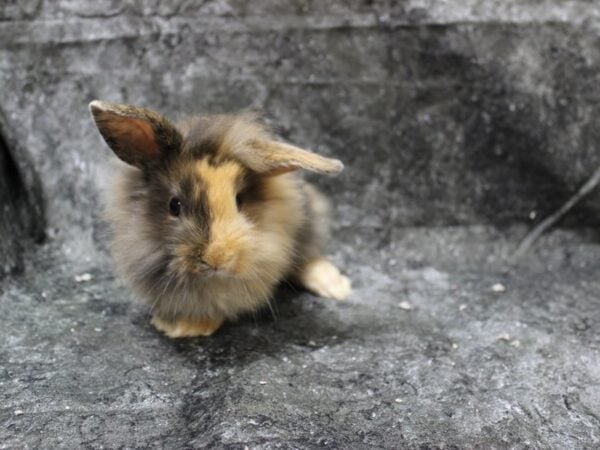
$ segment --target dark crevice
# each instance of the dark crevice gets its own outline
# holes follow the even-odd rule
[[[26,187],[17,165],[11,154],[5,141],[0,134],[0,236],[4,237],[0,242],[0,278],[8,274],[17,274],[22,272],[24,268],[23,254],[30,245],[44,241],[44,223],[41,204],[35,201],[39,196],[30,193]],[[39,192],[39,186],[33,187]]]

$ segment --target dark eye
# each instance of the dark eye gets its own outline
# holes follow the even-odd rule
[[[169,202],[169,211],[172,216],[176,217],[180,215],[181,209],[181,203],[179,199],[175,197],[172,197]]]
[[[242,201],[241,195],[242,194],[238,193],[235,198],[237,208],[239,209],[241,207]]]

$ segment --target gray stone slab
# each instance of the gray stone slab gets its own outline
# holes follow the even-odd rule
[[[150,327],[148,312],[116,284],[106,260],[78,266],[60,260],[51,248],[38,254],[26,276],[3,283],[0,301],[0,440],[2,447],[174,447],[327,448],[474,447],[590,448],[599,444],[600,342],[595,324],[600,320],[600,282],[597,277],[600,248],[591,236],[557,232],[547,237],[519,270],[506,273],[501,261],[523,229],[503,233],[483,228],[405,229],[387,245],[378,248],[357,236],[340,246],[335,258],[352,277],[356,290],[347,302],[326,301],[283,287],[272,310],[227,326],[212,337],[171,342]],[[74,276],[90,272],[92,280],[78,283]],[[495,293],[493,286],[501,282],[506,291]]]

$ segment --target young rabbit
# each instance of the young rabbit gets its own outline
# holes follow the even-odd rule
[[[212,334],[227,320],[267,304],[277,284],[287,278],[297,281],[315,294],[336,299],[345,299],[351,292],[350,280],[320,253],[327,234],[327,203],[314,187],[297,176],[295,171],[302,169],[330,175],[339,173],[343,168],[342,163],[275,140],[263,125],[250,115],[220,115],[191,118],[176,125],[149,109],[93,100],[90,110],[101,135],[116,155],[127,164],[115,177],[106,215],[113,230],[112,253],[119,270],[138,294],[150,304],[153,312],[152,324],[171,338]]]

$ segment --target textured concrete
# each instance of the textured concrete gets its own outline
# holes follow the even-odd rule
[[[158,1],[27,0],[0,5],[0,405],[0,447],[183,447],[282,448],[440,447],[595,448],[600,441],[600,344],[596,325],[600,320],[599,244],[600,193],[594,192],[560,224],[569,229],[548,234],[517,270],[507,271],[503,262],[529,227],[565,201],[600,163],[599,140],[600,7],[589,1],[304,1]],[[261,110],[285,139],[342,158],[348,169],[337,179],[314,179],[335,200],[336,233],[329,250],[354,281],[355,291],[348,303],[324,301],[285,287],[277,294],[275,317],[268,311],[227,326],[212,338],[173,342],[160,337],[148,324],[148,312],[116,282],[106,253],[99,192],[110,169],[110,154],[88,116],[87,103],[94,98],[146,105],[171,115],[251,109]],[[92,280],[77,282],[74,277],[86,273]],[[505,292],[493,292],[499,282]]]
[[[335,256],[355,281],[355,294],[345,303],[326,301],[284,288],[279,294],[274,320],[270,312],[229,325],[211,338],[175,342],[166,340],[150,327],[148,313],[116,285],[105,262],[85,265],[60,264],[40,252],[28,275],[3,284],[0,300],[0,445],[4,447],[116,447],[120,446],[270,448],[310,447],[351,448],[412,446],[426,449],[439,445],[465,447],[593,448],[600,444],[600,341],[596,325],[600,320],[600,282],[597,276],[600,248],[592,236],[555,233],[543,239],[540,252],[527,260],[524,270],[503,274],[501,260],[522,228],[503,233],[483,228],[417,229],[396,231],[390,245],[375,247],[376,235],[360,240],[351,229]],[[74,276],[86,271],[94,277],[88,282],[76,283]],[[493,292],[496,282],[505,286],[505,292]]]
[[[193,8],[188,2],[172,2],[184,9],[162,10],[157,2],[89,2],[21,2],[4,13],[25,20],[0,22],[0,80],[3,97],[0,107],[0,128],[11,151],[22,155],[16,161],[28,186],[42,185],[49,237],[63,239],[75,229],[91,243],[96,225],[97,179],[102,183],[109,154],[89,120],[86,103],[95,98],[143,104],[171,114],[251,108],[262,110],[286,138],[326,153],[334,153],[346,161],[348,169],[342,179],[325,182],[351,217],[360,216],[363,225],[383,227],[387,222],[403,225],[502,223],[527,220],[533,210],[539,218],[563,202],[600,162],[596,149],[600,64],[597,21],[600,7],[587,2],[556,2],[561,6],[498,7],[499,2],[466,2],[471,6],[426,9],[427,2],[361,3],[354,15],[338,2],[294,4],[277,8],[278,2],[258,2],[264,6],[250,11],[244,2],[209,2]],[[600,198],[593,196],[574,212],[573,223],[599,224]]]

